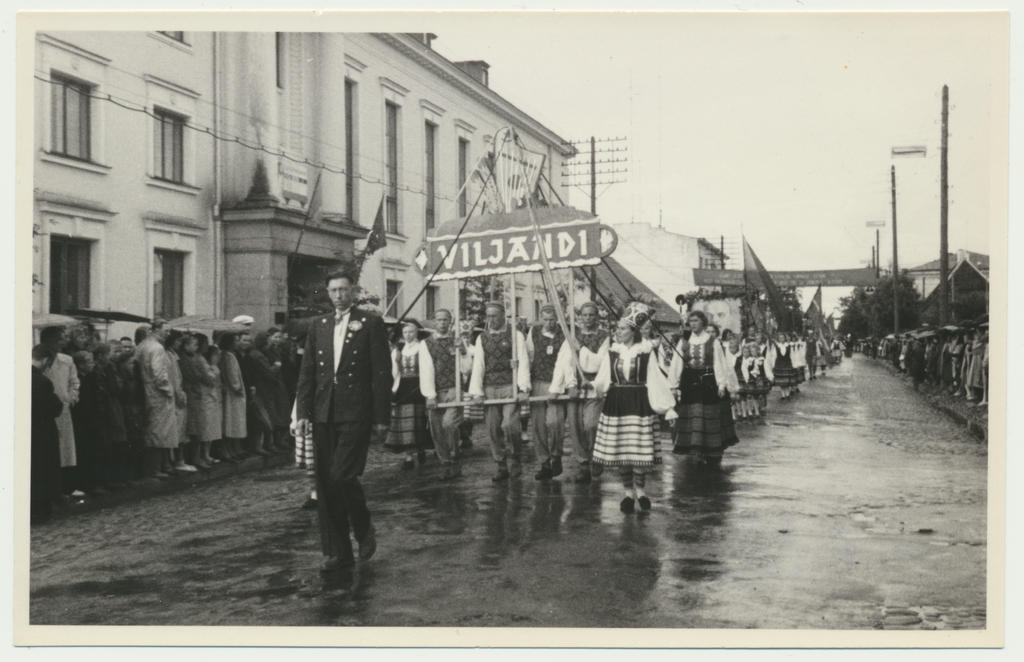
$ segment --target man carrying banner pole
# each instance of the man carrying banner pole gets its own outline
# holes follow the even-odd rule
[[[486,327],[477,340],[469,392],[470,396],[485,401],[485,424],[488,430],[493,458],[497,465],[497,471],[492,480],[499,483],[522,474],[521,454],[522,444],[519,410],[520,404],[514,398],[527,399],[531,389],[529,362],[521,360],[514,363],[514,357],[526,356],[525,336],[506,321],[504,303],[490,301],[486,306]],[[493,400],[506,400],[499,403],[486,403]]]
[[[571,370],[570,346],[557,323],[555,305],[547,304],[540,309],[541,325],[531,328],[526,341],[534,397],[549,395],[556,369]],[[531,403],[531,438],[535,443],[540,469],[534,477],[538,480],[548,480],[563,473],[562,458],[566,403],[552,400]]]
[[[579,467],[573,482],[589,483],[593,475],[600,475],[601,465],[592,465],[591,460],[603,401],[597,394],[593,386],[601,361],[609,346],[609,336],[598,324],[598,306],[590,301],[581,304],[575,336],[578,346],[577,362],[579,366],[579,379],[572,366],[556,366],[554,379],[549,390],[553,394],[567,393],[572,399],[567,403],[568,436],[572,443]]]

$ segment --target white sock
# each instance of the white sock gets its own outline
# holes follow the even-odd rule
[[[643,487],[639,487],[635,488],[635,490],[638,499],[639,498],[645,496],[646,496],[645,491]]]
[[[626,498],[634,499],[635,500],[636,499],[636,495],[635,491],[628,488],[624,491],[624,493]]]

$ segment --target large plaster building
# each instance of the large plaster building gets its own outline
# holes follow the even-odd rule
[[[323,302],[322,277],[359,252],[380,208],[384,216],[387,244],[365,261],[361,280],[365,290],[393,303],[388,313],[400,314],[420,290],[425,278],[411,263],[427,232],[442,222],[468,213],[480,189],[478,181],[461,188],[500,127],[513,126],[528,149],[545,154],[544,175],[557,188],[563,160],[575,152],[554,132],[491,89],[486,61],[451,62],[430,47],[435,35],[395,33],[82,33],[38,34],[36,54],[36,114],[34,311],[63,312],[79,308],[119,309],[146,316],[251,314],[260,327],[308,314]],[[417,317],[457,304],[455,283],[443,283],[427,292],[411,311]],[[546,298],[538,278],[519,279],[520,308],[529,315]]]

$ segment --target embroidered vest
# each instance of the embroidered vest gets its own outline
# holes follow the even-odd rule
[[[455,342],[453,336],[443,337],[436,337],[432,336],[425,340],[428,351],[434,364],[435,388],[440,392],[455,387]]]
[[[684,367],[690,369],[706,371],[712,371],[714,364],[712,343],[717,341],[709,339],[702,345],[691,345],[686,338],[682,342],[682,350],[684,361]]]
[[[611,378],[612,384],[621,386],[626,385],[638,386],[639,385],[646,385],[647,377],[647,371],[650,357],[650,353],[645,352],[634,356],[631,360],[631,371],[628,379],[626,378],[624,368],[624,359],[616,352],[609,352],[609,360],[612,367],[611,374]]]
[[[510,385],[514,382],[511,365],[512,355],[512,335],[510,326],[506,326],[503,331],[496,333],[486,330],[480,334],[484,357],[485,372],[483,382],[485,386],[499,386]]]
[[[399,352],[400,374],[401,378],[407,378],[418,377],[419,374],[418,353],[407,355]]]
[[[555,337],[551,338],[544,335],[540,327],[533,327],[530,332],[534,351],[531,363],[531,375],[533,380],[551,383],[558,353],[565,339],[560,330],[556,330]]]

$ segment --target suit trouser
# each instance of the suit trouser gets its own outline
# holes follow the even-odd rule
[[[497,463],[504,463],[509,456],[514,460],[520,460],[522,441],[522,433],[519,413],[520,409],[519,402],[510,404],[486,405],[484,413],[484,421],[489,433],[492,456]],[[512,386],[485,386],[484,390],[486,399],[495,399],[508,398],[512,396]]]
[[[590,398],[581,400],[572,400],[567,403],[567,417],[569,422],[567,435],[572,442],[575,454],[579,463],[585,463],[590,461],[594,446],[603,402],[602,398]]]
[[[367,422],[350,423],[316,423],[313,427],[314,450],[317,493],[318,514],[323,554],[329,556],[347,556],[352,554],[350,530],[358,541],[363,541],[371,525],[370,514],[359,478],[365,467],[370,440],[371,424]]]
[[[459,447],[461,442],[460,429],[462,422],[462,407],[447,407],[446,408],[428,409],[428,423],[438,457],[442,464],[450,464],[457,460]],[[438,393],[438,403],[455,401],[455,388]]]
[[[530,430],[531,438],[536,444],[537,459],[542,463],[547,462],[553,457],[559,457],[563,456],[564,427],[566,416],[566,406],[564,402],[531,402]],[[536,382],[533,386],[533,395],[549,394],[550,382]]]

